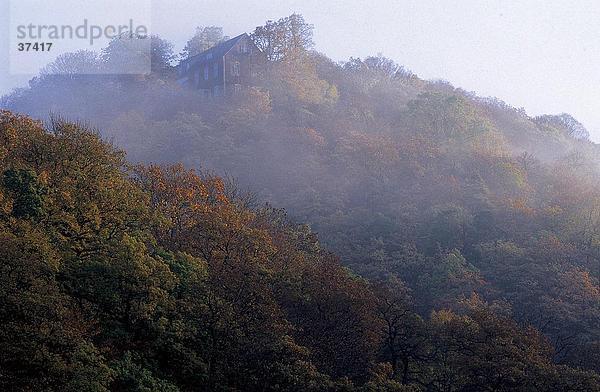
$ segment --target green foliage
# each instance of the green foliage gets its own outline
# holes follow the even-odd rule
[[[70,391],[82,390],[107,391],[113,374],[99,350],[92,344],[73,299],[64,293],[57,278],[60,267],[60,258],[43,232],[24,223],[12,228],[15,234],[3,224],[0,239],[0,317],[1,321],[0,344],[3,348],[0,355],[0,387],[4,390],[51,390],[62,389]]]
[[[37,218],[43,215],[44,211],[44,201],[45,189],[39,182],[36,173],[31,170],[17,169],[8,169],[3,174],[3,184],[6,189],[15,195],[14,197],[12,213],[16,218]]]
[[[164,380],[158,379],[152,375],[151,371],[135,363],[131,352],[126,352],[123,358],[112,365],[115,373],[115,378],[111,386],[112,390],[139,392],[177,392],[181,390],[176,386]]]

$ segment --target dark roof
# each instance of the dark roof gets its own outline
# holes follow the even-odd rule
[[[192,63],[197,64],[214,59],[222,57],[243,37],[248,34],[244,33],[233,38],[223,42],[205,51],[181,61],[179,65],[186,63]]]

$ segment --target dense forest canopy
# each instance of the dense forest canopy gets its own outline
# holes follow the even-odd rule
[[[103,53],[79,52],[62,56],[25,87],[1,98],[0,163],[0,390],[232,391],[273,390],[298,391],[573,391],[600,390],[600,150],[583,126],[569,114],[533,116],[496,99],[479,97],[442,81],[426,81],[382,55],[336,63],[313,49],[312,26],[297,14],[258,27],[251,35],[267,58],[256,85],[229,99],[205,99],[199,92],[182,87],[175,81],[173,44],[153,36],[152,73],[145,75],[82,75],[80,70],[95,69],[126,55],[110,44]],[[224,40],[223,29],[212,26],[196,29],[179,58],[191,56]]]

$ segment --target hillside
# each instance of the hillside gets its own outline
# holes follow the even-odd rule
[[[12,316],[0,338],[7,345],[17,336],[36,335],[36,340],[24,346],[16,345],[2,358],[0,384],[12,389],[25,378],[17,372],[34,352],[42,356],[28,369],[26,391],[37,384],[78,389],[83,381],[112,390],[290,390],[598,390],[600,380],[600,151],[577,121],[567,114],[534,117],[499,100],[479,97],[442,81],[425,81],[382,55],[336,63],[312,49],[311,29],[304,25],[305,40],[295,45],[283,41],[281,56],[265,65],[256,86],[229,100],[204,99],[198,92],[177,85],[171,66],[169,44],[155,37],[157,60],[152,74],[144,76],[56,75],[43,71],[29,86],[4,98],[0,107],[46,121],[50,112],[97,127],[102,138],[125,150],[132,166],[112,147],[84,127],[57,119],[49,132],[39,124],[5,111],[2,116],[0,162],[4,180],[0,193],[4,269],[24,273],[3,275],[3,318]],[[107,61],[78,52],[59,64],[76,70],[85,63]],[[59,334],[44,332],[38,325],[50,322]],[[91,372],[100,376],[95,381],[83,376]],[[285,19],[276,28],[288,28]]]

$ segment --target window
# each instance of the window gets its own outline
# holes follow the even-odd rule
[[[208,60],[211,60],[213,58],[213,54],[212,53],[208,53],[206,56],[207,61]]]
[[[222,89],[220,85],[215,85],[213,89],[213,96],[218,97],[222,95]]]
[[[240,92],[241,90],[241,85],[239,84],[234,84],[234,93],[236,93],[236,94]]]
[[[248,47],[246,42],[241,42],[239,47],[238,48],[240,53],[248,53]]]
[[[219,74],[219,64],[220,63],[217,62],[213,63],[213,76],[216,80],[218,78]]]
[[[206,65],[204,67],[204,80],[208,80],[209,76],[209,67],[210,66]]]
[[[240,74],[240,63],[237,61],[236,61],[231,64],[231,75],[235,76],[239,76]]]

